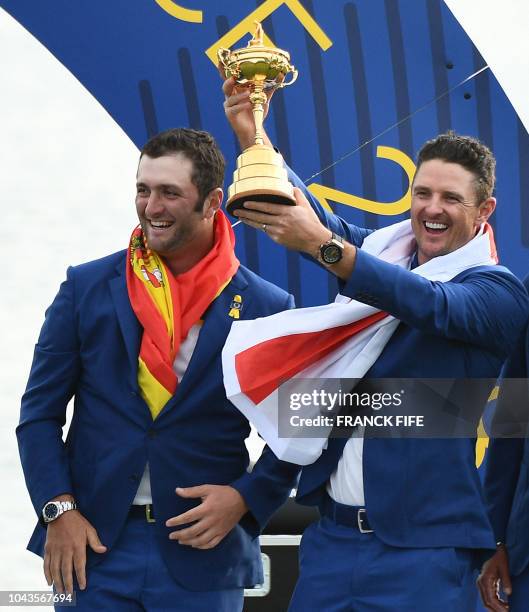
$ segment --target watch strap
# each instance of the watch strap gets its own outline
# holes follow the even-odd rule
[[[77,505],[75,501],[71,501],[51,500],[45,504],[42,511],[42,515],[43,519],[46,524],[52,522],[56,519],[63,514],[68,511],[77,509]],[[55,506],[56,512],[52,518],[46,514],[46,508],[51,505]]]
[[[318,252],[319,258],[323,263],[327,264],[336,263],[341,260],[343,255],[344,249],[344,241],[342,237],[334,232],[332,232],[331,238],[327,241],[320,245]],[[330,247],[338,248],[340,252],[340,256],[334,261],[330,261],[325,257],[326,250],[331,250]]]

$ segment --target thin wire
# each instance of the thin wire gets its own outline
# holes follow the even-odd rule
[[[421,112],[444,97],[448,95],[461,86],[477,76],[490,67],[486,65],[483,67],[437,97],[424,105],[418,109],[363,143],[353,150],[345,154],[337,160],[321,170],[307,178],[303,181],[305,184],[341,162],[382,136],[410,119],[417,114]]]
[[[345,154],[340,158],[318,172],[303,180],[305,184],[326,171],[340,163],[374,141],[410,119],[430,106],[451,93],[456,89],[468,82],[489,68],[490,66],[486,65],[481,68],[470,75],[432,100],[428,102],[415,111],[405,117],[382,131],[370,139],[361,144],[353,150]],[[232,225],[232,228],[243,222],[239,220]]]

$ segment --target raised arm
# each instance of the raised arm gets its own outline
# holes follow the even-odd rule
[[[248,225],[266,232],[272,240],[290,249],[298,251],[311,258],[318,259],[319,246],[331,239],[333,231],[350,244],[346,244],[343,258],[339,265],[334,266],[330,271],[343,279],[348,278],[354,268],[355,252],[354,245],[360,246],[371,230],[356,227],[324,209],[315,197],[309,192],[304,184],[292,170],[288,169],[289,179],[295,187],[294,193],[297,206],[284,206],[270,203],[256,202],[246,202],[245,207],[235,212],[236,216]],[[223,83],[224,105],[226,116],[243,149],[252,144],[255,127],[247,91],[238,91],[232,78]],[[265,143],[269,146],[273,145],[265,133]]]

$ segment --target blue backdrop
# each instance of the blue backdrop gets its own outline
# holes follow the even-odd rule
[[[374,229],[402,219],[409,208],[409,183],[416,151],[425,140],[448,129],[477,136],[492,148],[498,160],[497,185],[498,208],[492,220],[501,261],[521,277],[526,274],[529,243],[529,136],[490,69],[442,0],[237,0],[183,0],[185,7],[170,0],[45,0],[0,0],[0,4],[58,58],[107,110],[138,147],[159,130],[180,125],[209,130],[217,138],[229,162],[228,183],[239,150],[224,118],[220,80],[216,68],[216,48],[245,46],[255,19],[262,21],[266,33],[276,45],[289,51],[300,75],[295,85],[275,95],[266,128],[287,161],[317,195],[348,221]],[[238,256],[244,264],[293,293],[300,307],[327,302],[336,294],[335,280],[314,265],[272,243],[263,233],[240,225],[236,228]],[[482,440],[477,459],[482,460],[486,444]]]
[[[350,222],[374,228],[402,219],[409,207],[408,186],[414,155],[424,140],[448,128],[478,136],[494,150],[498,160],[498,207],[493,220],[501,260],[519,275],[524,275],[529,243],[529,173],[522,171],[529,163],[529,137],[489,68],[468,79],[487,64],[441,0],[301,0],[229,0],[185,0],[185,8],[169,0],[94,0],[87,2],[68,0],[0,0],[0,4],[34,35],[79,79],[139,147],[158,130],[178,125],[207,129],[216,136],[229,162],[228,183],[238,150],[223,114],[220,81],[214,61],[216,46],[245,46],[255,19],[262,20],[265,31],[277,46],[287,49],[301,75],[295,85],[275,95],[267,126],[268,131],[286,159],[317,195]],[[337,288],[328,275],[294,253],[288,253],[251,228],[237,226],[238,257],[258,273],[294,293],[298,305],[307,306],[333,299]]]

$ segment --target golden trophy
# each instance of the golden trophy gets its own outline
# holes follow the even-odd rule
[[[287,172],[284,166],[282,156],[271,147],[264,144],[263,137],[263,124],[264,106],[267,100],[266,90],[282,88],[293,83],[297,78],[298,72],[290,62],[289,53],[278,48],[268,47],[263,44],[263,30],[260,23],[256,23],[255,32],[247,47],[232,51],[222,48],[218,50],[218,58],[227,78],[234,77],[238,86],[249,88],[255,124],[255,143],[246,149],[237,157],[237,168],[234,173],[233,182],[228,191],[227,210],[231,213],[249,200],[295,205],[292,184],[288,181]],[[285,81],[288,74],[293,75],[289,81]]]

